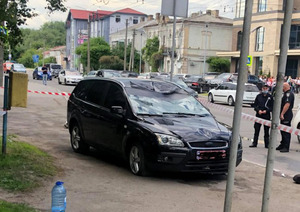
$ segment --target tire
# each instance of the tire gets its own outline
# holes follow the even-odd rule
[[[142,146],[138,143],[134,143],[130,148],[128,159],[131,172],[135,175],[142,176],[146,176],[147,174],[147,169],[146,171],[144,152]]]
[[[89,150],[89,145],[88,145],[84,142],[82,136],[81,137],[80,127],[79,129],[78,124],[74,124],[72,127],[70,135],[70,138],[71,146],[74,152],[79,153],[87,153]]]
[[[33,81],[35,79],[34,75],[33,77]]]
[[[213,97],[212,93],[209,93],[208,96],[208,101],[212,103],[214,103]]]
[[[59,77],[58,79],[58,84],[61,84]]]
[[[232,96],[229,96],[228,101],[228,105],[230,106],[234,106],[234,100]]]
[[[66,86],[67,84],[66,79],[65,78],[64,83]]]

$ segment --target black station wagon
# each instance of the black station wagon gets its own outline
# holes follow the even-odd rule
[[[187,172],[218,173],[226,173],[228,169],[229,156],[231,141],[231,131],[221,124],[217,122],[207,109],[196,99],[175,84],[169,82],[143,79],[125,78],[108,79],[103,78],[99,79],[85,79],[78,84],[69,98],[67,115],[72,149],[76,152],[87,152],[90,146],[107,150],[122,156],[127,160],[133,175],[145,175],[148,170]],[[237,166],[242,160],[242,144],[240,141],[238,148]]]

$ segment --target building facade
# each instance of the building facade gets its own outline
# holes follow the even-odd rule
[[[232,42],[232,19],[225,18],[219,16],[219,10],[208,10],[205,15],[200,13],[194,14],[189,18],[176,20],[176,33],[175,37],[176,43],[176,53],[174,73],[191,74],[197,74],[199,75],[209,71],[209,67],[205,60],[212,56],[216,56],[217,51],[226,51],[231,50]],[[159,18],[157,13],[155,18],[163,20],[155,24],[145,26],[144,29],[148,38],[152,38],[158,36],[159,40],[164,52],[164,59],[161,65],[161,71],[167,72],[171,72],[171,54],[173,30],[173,21],[163,16]]]
[[[128,19],[128,24],[129,26],[137,24],[144,20],[148,16],[133,9],[128,8],[120,10],[114,12],[110,11],[103,11],[101,10],[93,11],[70,9],[66,22],[66,46],[67,68],[78,68],[80,65],[79,56],[75,52],[77,47],[87,41],[89,33],[88,32],[88,24],[90,20],[90,37],[103,37],[108,43],[110,34],[126,28],[126,19]]]
[[[278,68],[279,51],[281,30],[283,22],[285,4],[286,0],[254,0],[253,7],[250,40],[249,53],[253,58],[253,62],[251,67],[249,67],[249,71],[253,74],[258,75],[262,73],[267,75],[276,76]],[[292,19],[291,33],[289,43],[288,57],[286,71],[286,76],[291,76],[294,78],[300,75],[299,68],[300,70],[300,0],[294,0],[294,9]],[[219,56],[231,58],[231,72],[240,72],[239,67],[242,32],[243,19],[245,8],[245,0],[236,0],[236,13],[233,25],[232,51],[228,52],[218,52],[217,55]]]
[[[66,59],[65,61],[66,55],[66,46],[59,46],[55,47],[47,51],[43,52],[43,56],[44,58],[55,57],[56,61],[56,63],[60,65],[64,68],[66,68]]]

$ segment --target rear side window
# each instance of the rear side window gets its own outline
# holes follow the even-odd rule
[[[248,92],[259,92],[259,88],[258,90],[257,86],[249,85],[245,85],[245,91]]]
[[[87,99],[87,95],[89,90],[93,84],[95,82],[91,81],[82,81],[78,83],[78,84],[75,88],[73,92],[73,95],[75,95],[75,97],[81,99],[81,100],[85,100]]]
[[[108,83],[104,81],[102,81],[98,80],[100,81],[95,81],[91,87],[87,95],[87,99],[86,100],[97,105],[102,106],[103,106],[104,98],[105,95],[108,87]]]
[[[234,84],[230,84],[228,85],[229,89],[230,90],[236,90],[236,85]]]
[[[110,84],[109,89],[105,100],[104,107],[111,109],[112,106],[122,106],[124,109],[126,106],[126,99],[124,95],[123,91],[118,85],[111,83]]]

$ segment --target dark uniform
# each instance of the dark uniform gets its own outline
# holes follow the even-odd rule
[[[253,105],[254,109],[256,112],[256,117],[262,118],[263,119],[270,120],[271,118],[271,114],[273,107],[273,97],[269,93],[265,94],[261,93],[262,94],[258,94]],[[255,122],[254,127],[255,130],[253,142],[251,146],[252,147],[256,147],[258,142],[259,132],[260,132],[261,124]],[[265,147],[268,148],[269,142],[269,129],[270,127],[264,125],[264,139]],[[266,113],[264,114],[259,114],[260,109],[261,110],[263,111],[266,110]]]
[[[286,103],[290,103],[290,105],[288,109],[284,115],[284,119],[279,122],[284,125],[291,126],[291,123],[293,116],[292,110],[294,105],[294,94],[290,91],[292,90],[289,90],[285,92],[282,98],[281,107],[281,113],[283,109],[283,108]],[[282,139],[279,150],[285,148],[288,150],[289,150],[291,137],[291,134],[283,131],[281,131]]]

